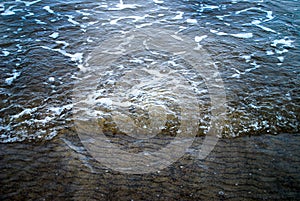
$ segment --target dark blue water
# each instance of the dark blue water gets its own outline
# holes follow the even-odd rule
[[[56,136],[62,135],[73,128],[72,113],[73,104],[72,97],[74,86],[79,80],[79,73],[84,70],[85,62],[91,52],[114,34],[118,34],[134,29],[153,28],[153,35],[158,28],[169,28],[199,44],[208,53],[211,60],[218,70],[224,83],[227,105],[227,117],[222,136],[227,137],[234,137],[245,135],[291,133],[299,132],[300,97],[299,24],[299,1],[256,0],[180,1],[163,0],[147,1],[94,1],[90,0],[42,1],[17,1],[1,1],[0,6],[0,71],[0,139],[2,143],[29,140],[49,140]],[[209,127],[208,123],[203,123],[204,129],[199,129],[199,135],[203,135],[205,128]]]

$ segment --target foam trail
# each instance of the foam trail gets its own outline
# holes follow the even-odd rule
[[[178,11],[177,10],[177,15],[171,19],[177,20],[182,19],[183,19],[183,16],[184,12]]]
[[[202,35],[204,36],[196,36],[195,38],[195,42],[197,42],[197,43],[202,41],[203,40],[209,36],[206,35]]]
[[[41,0],[32,1],[30,2],[28,1],[16,0],[16,2],[20,2],[24,3],[26,7],[30,6],[41,1]]]
[[[4,56],[8,56],[10,53],[11,52],[7,51],[3,50],[2,52]]]
[[[193,24],[197,24],[199,22],[195,19],[187,19],[186,22],[189,23]]]
[[[55,39],[59,37],[59,33],[57,32],[55,32],[50,35],[48,36],[50,37],[54,39]]]
[[[7,85],[11,85],[14,80],[18,78],[21,74],[21,72],[14,71],[16,72],[12,73],[12,77],[6,78],[5,81]]]
[[[161,0],[153,0],[153,2],[157,4],[161,4],[165,2]]]
[[[52,14],[54,14],[54,11],[49,7],[51,6],[44,6],[43,9]]]
[[[253,36],[253,34],[251,33],[243,33],[231,34],[223,32],[221,32],[211,29],[210,32],[216,34],[216,35],[225,36],[232,36],[238,38],[244,38],[242,39],[252,38]]]
[[[73,53],[75,54],[68,53],[63,49],[53,49],[46,46],[40,46],[43,48],[49,50],[55,51],[61,53],[63,55],[71,58],[71,61],[78,62],[78,63],[82,63],[83,55],[83,53]]]
[[[10,7],[6,9],[3,13],[0,14],[4,16],[14,15],[16,13],[11,9],[15,7],[16,6],[10,6]]]
[[[267,27],[260,25],[261,21],[259,20],[254,20],[253,19],[252,24],[255,25],[260,28],[268,32],[278,33],[276,31]]]
[[[142,6],[138,5],[139,4],[125,4],[124,5],[123,0],[119,0],[121,1],[115,6],[117,7],[107,9],[110,10],[114,10],[114,11],[126,9],[134,9]]]

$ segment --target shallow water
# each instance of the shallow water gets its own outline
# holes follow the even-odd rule
[[[0,171],[0,196],[1,200],[196,200],[246,200],[298,200],[300,187],[299,183],[300,179],[299,173],[300,157],[298,149],[300,141],[299,135],[286,134],[277,136],[265,135],[232,139],[221,139],[211,154],[204,160],[199,160],[194,153],[202,139],[198,138],[187,154],[171,166],[165,169],[148,174],[137,175],[131,174],[123,174],[112,170],[100,164],[89,155],[74,138],[55,139],[50,141],[35,143],[24,143],[0,144]]]

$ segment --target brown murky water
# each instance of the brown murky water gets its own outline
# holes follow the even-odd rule
[[[300,195],[299,174],[300,160],[299,147],[300,139],[299,135],[290,135],[284,134],[276,136],[267,135],[220,140],[214,150],[206,160],[199,160],[194,154],[195,149],[203,142],[199,137],[187,154],[171,166],[155,173],[140,175],[124,174],[110,170],[93,159],[85,150],[81,149],[79,139],[74,136],[68,138],[56,138],[51,141],[37,143],[9,144],[1,144],[0,148],[1,168],[0,177],[1,193],[1,200],[297,200]],[[75,141],[79,144],[74,144],[70,141]]]

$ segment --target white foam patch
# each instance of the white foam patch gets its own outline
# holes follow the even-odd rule
[[[210,32],[216,34],[216,35],[225,36],[232,36],[237,38],[241,38],[243,39],[252,38],[253,36],[253,34],[251,33],[243,33],[231,34],[223,32],[221,32],[211,29]]]
[[[204,36],[196,36],[195,38],[195,42],[199,43],[200,42],[209,36],[205,35],[202,35]]]
[[[179,26],[179,30],[174,33],[177,34],[182,31],[188,28],[184,26]]]
[[[73,24],[76,25],[80,25],[80,23],[74,20],[74,16],[70,15],[66,15],[67,18],[68,16],[68,21]]]
[[[55,80],[55,78],[53,77],[49,77],[48,80],[50,82],[54,82]]]
[[[212,5],[202,4],[201,3],[201,8],[198,10],[201,12],[205,11],[203,10],[208,10],[219,9],[219,6]]]
[[[231,76],[233,78],[240,78],[240,76],[250,72],[261,67],[261,66],[256,63],[256,61],[253,62],[249,64],[254,67],[250,68],[249,68],[244,71],[245,72],[242,72],[234,68],[232,68],[236,73]]]
[[[288,52],[288,50],[286,49],[281,50],[275,49],[276,54],[283,54]]]
[[[274,33],[278,33],[276,31],[267,27],[260,25],[261,21],[259,20],[254,20],[253,19],[252,24],[264,30],[265,31]]]
[[[280,62],[282,63],[284,61],[284,57],[282,56],[278,57],[277,57]]]
[[[240,73],[236,73],[231,76],[233,78],[240,78]]]
[[[79,13],[84,16],[89,16],[93,14],[85,12],[78,10],[75,12]]]
[[[218,35],[222,36],[226,36],[229,34],[222,32],[221,32],[211,29],[210,32],[215,34]]]
[[[10,6],[10,7],[6,9],[3,13],[0,14],[3,16],[7,16],[16,14],[15,13],[12,9],[16,6]]]
[[[64,118],[64,120],[70,120],[69,118],[65,118],[64,110],[70,110],[73,108],[73,104],[69,104],[59,107],[53,107],[47,108],[46,116],[39,110],[43,108],[43,106],[39,106],[34,108],[22,108],[23,110],[16,114],[10,116],[10,120],[9,124],[4,126],[0,125],[0,130],[2,134],[4,131],[8,132],[12,130],[15,131],[14,128],[18,128],[26,126],[30,126],[33,125],[38,128],[34,134],[29,133],[26,129],[17,130],[13,135],[18,137],[12,137],[9,135],[4,134],[0,135],[0,142],[13,142],[22,141],[26,139],[43,138],[47,140],[51,139],[57,135],[57,130],[55,127],[48,130],[50,131],[44,130],[46,125],[54,120],[58,117],[60,118]],[[41,114],[35,120],[35,114]],[[25,117],[25,120],[22,120],[23,117]],[[29,115],[30,119],[27,119]]]
[[[99,22],[100,21],[91,21],[93,22],[88,22],[88,25],[93,25]]]
[[[108,8],[108,6],[104,1],[102,5],[99,5],[99,8]]]
[[[165,2],[162,0],[153,0],[153,2],[157,4],[161,4]]]
[[[107,9],[110,10],[117,10],[130,9],[134,9],[142,6],[138,5],[139,4],[125,4],[124,5],[123,0],[119,0],[121,1],[115,6],[117,7]]]
[[[256,61],[253,62],[249,64],[255,67],[250,70],[256,69],[262,67],[256,63]],[[249,70],[245,70],[248,72],[249,72]]]
[[[61,53],[64,54],[66,56],[70,57],[72,61],[82,63],[83,53],[75,53],[73,54],[67,53],[64,51]]]
[[[2,52],[4,56],[7,56],[11,53],[9,51],[3,50]]]
[[[144,24],[136,25],[136,28],[142,28],[148,26],[150,26],[154,23],[142,23]]]
[[[56,117],[53,116],[49,117],[51,116],[47,116],[43,119],[34,119],[35,124],[36,123],[40,123],[45,125],[46,124],[54,119]]]
[[[112,106],[113,105],[113,101],[109,98],[101,98],[97,100],[97,104],[98,103],[102,105],[108,106]]]
[[[195,19],[187,19],[186,22],[189,23],[193,24],[197,24],[199,22]]]
[[[88,69],[81,64],[77,65],[77,67],[78,67],[80,71],[84,72],[88,71],[86,70]]]
[[[184,40],[179,36],[177,35],[170,35],[171,37],[177,40],[182,41]]]
[[[273,19],[274,19],[273,12],[271,11],[264,11],[268,14],[265,16],[269,19],[266,21],[269,21]]]
[[[132,16],[120,17],[116,19],[110,21],[110,24],[113,25],[117,24],[118,22],[119,21],[125,19],[134,19],[133,23],[134,22],[140,21],[142,20],[149,16],[147,13],[146,15],[142,16]]]
[[[11,85],[14,80],[18,78],[21,74],[21,72],[14,71],[11,75],[13,76],[5,79],[5,83],[8,85]]]
[[[56,115],[58,116],[62,114],[61,113],[65,110],[69,110],[73,108],[73,104],[67,104],[69,105],[65,105],[60,107],[53,107],[49,108],[49,111],[51,111]]]
[[[43,9],[52,14],[54,14],[54,11],[49,7],[51,6],[44,6]]]
[[[35,22],[38,24],[43,25],[45,25],[48,24],[38,19],[35,19]]]
[[[21,52],[23,47],[24,46],[19,45],[21,44],[16,44],[17,49],[18,48],[17,52]]]
[[[266,54],[269,56],[276,54],[271,50],[267,50],[269,51],[266,51]]]
[[[63,55],[71,58],[71,62],[72,61],[79,63],[82,63],[83,55],[83,53],[73,53],[75,54],[68,53],[63,49],[59,49],[55,48],[57,49],[50,48],[46,46],[40,46],[43,48],[49,50],[55,51],[61,53]]]
[[[253,2],[258,3],[262,3],[266,0],[233,0],[230,2],[234,3],[243,2],[248,2],[255,3]]]
[[[63,46],[63,50],[64,49],[69,46],[69,45],[70,44],[65,41],[55,41],[55,43],[60,44],[64,45]]]
[[[240,57],[244,59],[245,59],[245,60],[247,63],[250,62],[251,58],[251,55],[244,55]]]
[[[89,105],[101,104],[101,102],[106,103],[104,102],[109,103],[111,102],[108,100],[106,100],[102,99],[104,98],[99,99],[98,97],[102,95],[102,92],[100,91],[96,91],[92,93],[88,95],[87,95],[85,99],[80,101],[81,102],[83,102]]]
[[[267,27],[261,25],[257,25],[258,27],[268,32],[277,33],[276,31]]]
[[[48,36],[50,37],[54,39],[55,39],[59,37],[59,33],[57,32],[55,32],[50,35]]]
[[[178,14],[174,17],[171,19],[178,20],[183,19],[183,16],[184,12],[179,11],[175,12]]]
[[[228,34],[234,37],[246,39],[248,38],[252,38],[253,36],[253,34],[251,33],[240,33],[236,34]]]
[[[282,39],[278,39],[274,40],[272,44],[270,45],[274,47],[275,47],[279,44],[281,44],[286,47],[294,47],[293,42],[295,42],[287,37],[286,37]]]
[[[89,37],[85,40],[89,43],[93,42],[94,41],[90,38],[92,37]]]
[[[16,0],[16,2],[20,2],[24,3],[26,7],[30,6],[37,3],[41,1],[42,0],[30,1]]]
[[[224,20],[224,16],[216,16],[218,19],[223,21]]]
[[[21,117],[25,115],[31,114],[30,115],[34,112],[37,111],[37,108],[28,108],[26,109],[25,109],[21,112],[18,114],[11,116],[11,120],[20,118]]]
[[[266,13],[266,17],[267,19],[263,21],[266,21],[264,22],[269,21],[274,19],[273,13],[272,11],[268,11],[261,8],[254,7],[250,7],[250,8],[245,9],[235,12],[235,14],[240,14],[246,12],[250,10],[254,10],[264,12]]]
[[[25,17],[34,16],[34,13],[30,12],[27,12],[29,13],[25,15]]]
[[[145,62],[144,61],[140,59],[135,58],[130,60],[129,61],[129,62],[141,64]]]
[[[4,11],[5,9],[4,3],[0,3],[0,11]]]

